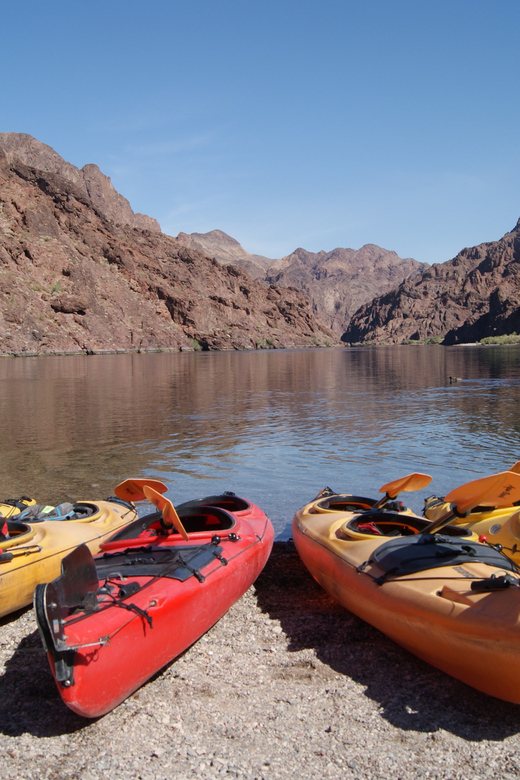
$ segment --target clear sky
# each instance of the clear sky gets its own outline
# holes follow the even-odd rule
[[[165,233],[204,232],[219,228],[237,239],[247,251],[278,259],[300,246],[313,252],[373,243],[424,262],[445,262],[466,246],[499,239],[520,218],[520,0],[199,0],[24,0],[2,4],[0,62],[1,72],[0,131],[29,133],[78,167],[95,162],[136,210],[158,219]]]

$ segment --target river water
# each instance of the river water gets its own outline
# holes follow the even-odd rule
[[[0,499],[27,494],[44,503],[111,496],[115,485],[128,476],[151,476],[165,481],[173,504],[229,489],[259,504],[271,516],[279,539],[288,538],[293,513],[326,485],[336,490],[374,496],[383,483],[417,470],[434,476],[430,488],[406,496],[406,504],[420,512],[425,495],[442,494],[462,483],[509,467],[520,457],[520,347],[410,347],[381,348],[41,357],[0,359],[0,422],[1,442]]]

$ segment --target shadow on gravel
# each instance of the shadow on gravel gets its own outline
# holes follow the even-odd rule
[[[377,703],[384,718],[398,728],[432,733],[441,728],[467,740],[502,740],[520,731],[520,707],[484,695],[425,663],[401,648],[378,631],[336,603],[317,585],[300,560],[292,542],[276,542],[270,559],[255,585],[259,607],[272,618],[279,621],[289,641],[289,653],[313,648],[319,660],[341,675],[347,676],[366,687],[365,694]]]
[[[93,722],[78,716],[68,709],[63,703],[54,682],[38,631],[33,631],[20,642],[12,657],[7,661],[5,673],[0,677],[0,733],[10,736],[17,736],[27,733],[39,737],[52,737],[77,731]]]

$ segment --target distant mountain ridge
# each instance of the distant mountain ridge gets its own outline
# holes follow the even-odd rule
[[[514,228],[499,240],[464,249],[454,258],[442,264],[435,264],[424,270],[417,276],[403,282],[394,290],[376,298],[362,307],[356,312],[341,339],[347,343],[399,344],[405,341],[438,340],[447,345],[479,341],[487,336],[497,336],[520,332],[520,219]]]
[[[339,336],[344,332],[354,312],[364,303],[385,292],[394,288],[402,281],[413,276],[428,266],[411,258],[401,259],[394,251],[386,250],[372,244],[367,244],[358,250],[342,248],[315,253],[299,248],[286,257],[274,260],[246,252],[239,243],[221,230],[215,230],[205,234],[195,233],[179,233],[177,239],[188,247],[194,248],[216,259],[220,263],[238,265],[257,281],[296,289],[302,292],[309,298],[314,313]]]
[[[428,265],[410,258],[402,259],[394,252],[368,243],[358,250],[341,248],[328,252],[312,253],[300,248],[290,255],[274,263],[268,270],[265,277],[268,282],[301,290],[310,298],[313,310],[338,336],[343,333],[355,311],[363,304],[384,292],[393,289],[404,279],[412,278]]]
[[[369,243],[357,250],[341,248],[313,253],[300,247],[284,258],[272,259],[249,253],[236,240],[219,229],[204,233],[179,233],[177,239],[163,234],[157,220],[136,212],[94,163],[79,169],[62,159],[52,148],[23,133],[0,133],[0,260],[4,288],[0,288],[0,352],[82,349],[189,348],[192,342],[213,349],[336,343],[339,336],[346,344],[399,344],[410,341],[433,341],[452,344],[476,341],[486,336],[520,332],[520,222],[499,240],[464,249],[450,261],[429,266]],[[104,264],[120,270],[119,281],[102,272]],[[135,328],[137,310],[142,325]],[[185,275],[187,266],[196,272]]]

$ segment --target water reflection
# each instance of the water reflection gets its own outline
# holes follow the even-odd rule
[[[0,498],[28,493],[48,502],[80,497],[93,498],[111,494],[114,484],[131,474],[161,477],[171,486],[170,495],[175,502],[229,488],[258,502],[268,511],[283,537],[295,509],[325,485],[370,494],[386,480],[416,469],[434,475],[433,489],[440,493],[464,481],[508,466],[520,457],[520,422],[518,411],[520,380],[520,348],[395,347],[352,350],[345,349],[250,352],[49,357],[0,360],[0,423],[3,443]],[[422,507],[423,492],[409,501],[417,511]],[[450,385],[449,376],[462,378]]]

